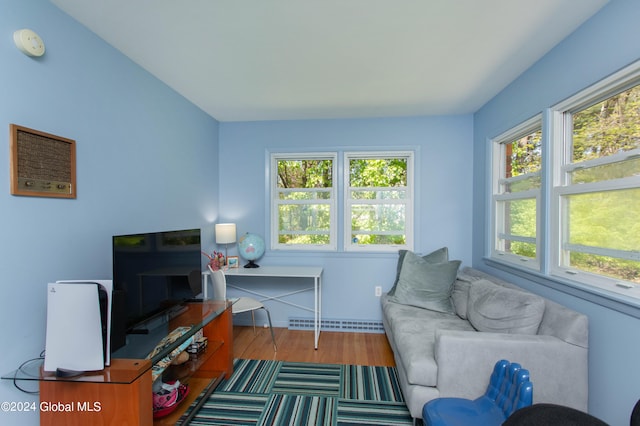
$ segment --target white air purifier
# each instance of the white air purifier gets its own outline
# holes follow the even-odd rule
[[[104,366],[110,364],[110,330],[112,282],[108,280],[87,280],[83,281],[61,281],[54,283],[49,283],[47,289],[47,320],[44,371],[55,372],[59,375],[71,375],[84,372],[102,370]]]

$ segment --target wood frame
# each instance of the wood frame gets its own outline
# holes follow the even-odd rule
[[[69,139],[39,131],[14,124],[10,124],[10,160],[11,194],[15,195],[62,198],[76,198],[77,189],[76,184],[76,149],[74,140]]]
[[[228,256],[227,259],[227,264],[228,268],[238,268],[239,266],[239,257],[237,256]],[[233,264],[230,262],[233,261]]]

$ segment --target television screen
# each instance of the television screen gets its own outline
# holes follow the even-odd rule
[[[117,319],[130,332],[143,322],[199,295],[202,289],[200,229],[184,230],[113,236],[113,281],[114,293],[118,293],[121,299],[122,309],[119,309],[119,315],[124,315],[125,320]]]

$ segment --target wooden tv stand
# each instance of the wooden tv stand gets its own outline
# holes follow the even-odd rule
[[[175,424],[204,389],[213,390],[224,377],[229,378],[233,369],[233,343],[231,303],[222,301],[202,301],[188,304],[183,312],[164,323],[163,327],[169,331],[185,326],[190,327],[190,331],[150,360],[143,358],[122,358],[117,354],[148,349],[136,348],[137,343],[127,343],[123,351],[116,351],[110,366],[101,371],[73,378],[60,378],[51,373],[40,371],[40,425],[83,425],[94,424],[133,425],[153,425]],[[174,367],[181,382],[189,384],[189,394],[176,410],[169,415],[160,419],[153,420],[152,385],[152,366],[200,329],[208,340],[208,345],[206,350],[183,365]]]

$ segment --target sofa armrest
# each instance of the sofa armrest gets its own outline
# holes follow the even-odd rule
[[[476,398],[484,393],[488,384],[490,375],[496,362],[501,359],[517,362],[530,371],[531,378],[534,388],[534,403],[552,403],[565,405],[581,410],[587,410],[588,394],[588,380],[587,349],[567,343],[553,336],[511,334],[467,331],[437,330],[435,338],[435,358],[438,368],[437,386],[441,397],[451,397]]]

